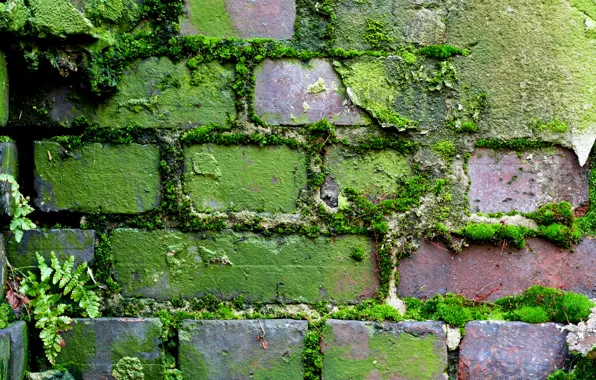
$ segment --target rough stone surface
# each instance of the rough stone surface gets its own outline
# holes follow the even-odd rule
[[[203,321],[185,320],[179,332],[179,356],[180,368],[187,379],[212,379],[216,380],[239,379],[303,379],[302,357],[303,343],[307,328],[307,321],[285,320],[248,320],[226,321]],[[262,341],[257,338],[264,335]]]
[[[527,247],[521,250],[511,247],[494,246],[489,244],[473,245],[459,254],[450,253],[439,243],[433,243],[423,240],[419,251],[408,258],[400,260],[399,268],[400,280],[397,291],[401,296],[414,297],[431,297],[437,294],[444,294],[448,292],[479,300],[494,300],[508,295],[519,294],[534,285],[539,285],[582,293],[591,298],[596,297],[596,239],[586,239],[576,247],[574,252],[560,248],[542,239],[529,239],[527,243]]]
[[[287,40],[293,37],[296,14],[295,0],[185,0],[185,8],[186,14],[181,23],[181,31],[183,35],[191,35],[202,34],[210,37],[227,38],[233,37],[248,38],[271,38],[279,40]]]
[[[465,334],[460,347],[460,355],[458,367],[458,380],[481,379],[544,379],[553,371],[564,366],[567,353],[567,348],[565,342],[566,333],[561,325],[550,323],[535,325],[519,322],[485,321],[473,321],[466,325]]]
[[[9,335],[0,335],[0,379],[9,379],[10,359],[10,339]]]
[[[544,151],[523,152],[520,157],[517,152],[508,150],[496,151],[483,148],[475,151],[468,163],[468,171],[471,181],[469,196],[470,208],[472,212],[506,212],[514,210],[522,212],[530,212],[545,204],[554,202],[569,201],[576,209],[585,206],[588,201],[588,167],[581,168],[574,153],[562,148],[554,148]]]
[[[159,152],[157,146],[136,144],[116,145],[88,144],[73,151],[67,151],[59,144],[51,142],[35,142],[35,188],[37,192],[36,205],[43,211],[69,210],[74,211],[95,211],[100,209],[104,212],[131,214],[151,210],[160,203]]]
[[[596,308],[592,308],[591,313],[587,321],[578,323],[577,325],[570,324],[564,327],[569,332],[566,338],[567,344],[571,352],[578,353],[584,356],[587,356],[592,359],[596,359]]]
[[[174,128],[178,127],[189,128],[213,123],[224,124],[229,119],[234,119],[236,115],[234,97],[231,86],[234,79],[234,73],[231,66],[212,62],[200,64],[191,74],[184,61],[174,63],[166,57],[154,57],[137,61],[128,68],[118,86],[118,92],[105,103],[87,111],[89,120],[105,127],[121,127],[138,126],[142,128]]]
[[[7,142],[3,143],[0,143],[0,173],[8,174],[12,175],[16,179],[18,179],[18,153],[16,144],[11,142]],[[12,213],[11,209],[12,199],[10,195],[10,185],[3,181],[0,185],[0,189],[2,193],[0,196],[0,214],[9,215]]]
[[[207,292],[228,300],[242,294],[247,300],[268,302],[277,301],[310,302],[325,300],[353,302],[372,296],[378,284],[372,242],[364,236],[346,235],[331,239],[323,238],[312,239],[302,236],[276,236],[268,238],[252,233],[217,232],[183,233],[171,230],[146,232],[132,229],[117,229],[112,234],[112,250],[115,260],[115,275],[122,288],[124,297],[148,297],[162,299],[199,297]],[[363,261],[356,261],[350,257],[356,246],[369,255]]]
[[[596,55],[594,51],[596,40],[586,27],[586,23],[596,18],[596,9],[591,1],[551,1],[534,0],[522,1],[497,0],[468,2],[462,5],[459,10],[448,14],[446,44],[470,48],[470,56],[455,58],[459,81],[470,97],[485,92],[491,109],[479,119],[479,129],[495,137],[502,138],[526,137],[532,133],[536,120],[547,122],[558,120],[569,125],[567,132],[551,134],[556,138],[577,133],[582,136],[586,131],[595,132],[596,114],[593,110],[596,104]]]
[[[8,69],[6,57],[4,53],[0,50],[0,127],[5,126],[8,120],[9,110],[9,86]]]
[[[28,357],[29,353],[28,346],[28,331],[27,324],[23,321],[19,321],[12,324],[7,328],[0,330],[0,340],[5,336],[8,336],[10,340],[10,352],[9,373],[8,380],[22,380],[28,368]]]
[[[142,319],[138,318],[99,318],[95,319],[73,319],[73,330],[61,334],[66,344],[57,358],[56,362],[66,368],[76,378],[91,379],[95,380],[111,378],[112,367],[125,357],[135,357],[139,359],[143,367],[144,379],[149,380],[162,380],[164,355],[161,346],[161,331],[162,325],[159,319],[155,318]]]
[[[326,336],[323,346],[324,360],[323,378],[331,379],[443,379],[447,366],[447,356],[446,337],[440,322],[409,322],[380,324],[371,322],[328,320],[325,328]]]
[[[347,188],[353,188],[375,198],[381,198],[385,196],[395,196],[397,189],[397,181],[406,177],[410,174],[410,167],[407,157],[393,150],[373,151],[363,154],[359,154],[341,147],[331,147],[326,150],[324,162],[328,175],[337,183],[340,190]]]
[[[334,70],[329,61],[321,59],[314,59],[306,63],[293,59],[286,60],[266,60],[255,69],[256,78],[254,104],[256,114],[269,124],[280,125],[300,125],[312,123],[324,118],[337,125],[349,125],[370,124],[370,119],[350,102],[338,75]]]
[[[224,146],[208,144],[189,147],[184,152],[186,164],[185,177],[185,189],[192,198],[196,209],[202,211],[210,210],[247,209],[266,211],[294,212],[300,191],[306,187],[306,161],[304,152],[281,146],[266,147],[248,146]]]
[[[51,256],[51,251],[55,253],[57,258],[62,262],[71,256],[75,256],[75,267],[83,262],[87,262],[91,266],[94,262],[95,231],[91,230],[65,229],[61,229],[41,230],[37,229],[24,232],[21,242],[17,243],[14,239],[9,239],[6,249],[6,256],[13,267],[37,266],[37,262],[36,253],[39,253],[48,263]]]
[[[70,35],[76,35],[91,34],[94,25],[78,10],[73,6],[69,0],[54,0],[50,1],[44,0],[29,0],[29,8],[33,17],[30,21],[31,26],[38,35],[43,37],[47,36],[66,37]]]

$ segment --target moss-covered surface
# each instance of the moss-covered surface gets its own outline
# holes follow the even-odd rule
[[[90,34],[93,29],[93,24],[79,11],[73,6],[69,0],[30,0],[29,5],[33,19],[31,23],[32,28],[41,36],[49,36],[64,37],[72,35],[81,35]]]
[[[352,302],[361,297],[371,297],[376,288],[375,266],[371,242],[363,236],[344,236],[312,239],[299,236],[284,236],[265,238],[257,234],[227,232],[186,234],[170,230],[147,232],[129,229],[123,229],[112,232],[112,252],[116,261],[115,266],[116,278],[121,285],[125,296],[167,299],[174,294],[187,298],[200,296],[209,293],[228,299],[241,295],[251,301],[273,302],[277,300],[292,302],[315,302],[319,300],[330,300]],[[367,260],[355,261],[349,256],[355,246],[370,254]]]
[[[306,158],[303,152],[282,146],[261,147],[253,146],[223,146],[210,144],[189,147],[184,150],[185,160],[185,190],[191,197],[196,209],[201,211],[233,209],[238,210],[253,210],[294,212],[300,192],[306,185]]]
[[[181,20],[182,26],[182,30],[189,34],[193,32],[203,34],[212,37],[222,38],[239,36],[238,32],[234,29],[232,21],[230,16],[226,10],[226,0],[190,0],[186,2],[187,14]]]
[[[107,146],[100,144],[89,144],[70,152],[57,143],[49,142],[35,142],[35,179],[38,196],[35,203],[43,210],[52,211],[67,209],[73,210],[90,211],[98,209],[108,212],[128,214],[141,212],[153,209],[158,205],[160,197],[160,183],[158,167],[159,153],[155,146],[134,144],[118,146]]]
[[[6,56],[3,52],[0,52],[0,127],[5,126],[8,120],[9,106],[9,87],[8,66]]]

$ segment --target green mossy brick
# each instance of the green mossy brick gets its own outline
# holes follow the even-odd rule
[[[29,351],[29,341],[27,324],[23,321],[17,321],[6,328],[0,330],[0,339],[5,336],[8,336],[10,340],[10,352],[9,373],[8,380],[24,380],[25,373],[28,369]]]
[[[136,144],[118,145],[104,145],[97,143],[85,145],[72,151],[67,151],[59,144],[51,142],[35,142],[34,147],[35,177],[35,188],[37,192],[36,204],[43,212],[65,210],[90,212],[100,209],[104,212],[112,213],[133,214],[150,210],[158,206],[160,198],[159,153],[157,146]]]
[[[371,322],[328,320],[324,328],[325,342],[323,346],[324,359],[323,378],[331,380],[338,379],[352,379],[357,380],[372,379],[426,379],[431,380],[444,378],[447,367],[447,356],[446,337],[440,322],[409,322],[380,324]]]
[[[386,195],[396,195],[398,181],[409,176],[411,172],[408,157],[393,150],[371,151],[363,154],[359,154],[340,147],[337,147],[328,149],[325,159],[325,165],[328,175],[336,181],[340,189],[353,188],[366,194],[375,197],[380,197]]]
[[[165,57],[154,57],[143,60],[138,60],[130,66],[117,87],[118,92],[106,102],[88,110],[87,116],[91,122],[107,127],[119,128],[133,126],[144,128],[188,128],[215,123],[224,124],[236,117],[236,110],[232,85],[235,76],[232,65],[224,65],[214,62],[200,64],[191,74],[184,61],[176,63]]]
[[[79,265],[83,262],[93,265],[94,259],[95,231],[91,230],[67,229],[61,229],[41,230],[38,229],[25,231],[20,243],[13,239],[9,239],[6,248],[6,255],[12,266],[18,268],[38,265],[36,254],[37,252],[49,262],[51,255],[51,251],[55,253],[58,259],[62,262],[71,256],[75,256],[75,266]]]
[[[304,338],[307,330],[307,321],[274,319],[260,321],[254,320],[224,320],[204,321],[184,320],[178,334],[179,343],[178,348],[180,368],[185,379],[192,380],[208,379],[213,380],[242,379],[303,379],[302,351]],[[264,330],[268,349],[263,349],[263,342],[255,339]]]
[[[137,357],[143,365],[144,380],[163,380],[164,360],[164,353],[162,347],[161,333],[162,325],[158,318],[99,318],[97,319],[73,319],[73,329],[62,334],[65,344],[55,362],[63,366],[77,378],[86,378],[98,379],[109,378],[113,368],[123,357]]]
[[[116,229],[111,236],[112,252],[115,259],[115,274],[125,297],[147,297],[165,300],[174,297],[193,298],[209,293],[225,299],[231,299],[242,294],[247,300],[269,302],[279,301],[298,302],[315,302],[321,300],[330,300],[355,303],[360,299],[372,296],[378,284],[372,241],[363,236],[347,235],[331,238],[311,238],[297,235],[265,237],[253,233],[215,232],[185,233],[173,230],[145,231],[130,229]],[[368,255],[363,261],[356,261],[350,257],[356,246]]]
[[[92,33],[94,26],[82,13],[73,6],[69,0],[29,0],[29,6],[32,16],[30,23],[33,30],[39,37],[53,36],[63,38],[72,35],[87,35]]]
[[[0,173],[9,174],[18,179],[18,153],[16,144],[11,142],[0,143]],[[0,189],[5,192],[1,198],[0,196],[0,214],[11,215],[11,207],[13,200],[9,196],[10,190],[10,186],[7,182],[0,183]]]
[[[2,335],[0,338],[0,379],[8,379],[9,374],[10,362],[10,337],[7,335]]]
[[[300,192],[307,184],[306,157],[304,152],[283,146],[226,146],[207,144],[188,147],[184,150],[185,162],[185,190],[191,197],[197,209],[203,211],[211,210],[244,209],[274,212],[294,212]]]
[[[5,54],[0,51],[0,127],[5,126],[8,120],[9,110],[9,87],[8,66]]]
[[[29,9],[26,5],[24,0],[9,0],[0,4],[0,31],[5,32],[9,32],[17,34],[23,34],[25,26],[30,15]]]

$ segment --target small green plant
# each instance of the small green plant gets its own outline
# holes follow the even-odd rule
[[[9,206],[10,208],[10,215],[12,218],[10,225],[10,229],[14,234],[15,239],[18,243],[21,241],[24,231],[36,228],[36,225],[29,219],[25,216],[33,212],[33,208],[28,204],[29,198],[22,195],[19,190],[19,186],[15,178],[9,174],[2,173],[0,176],[0,182],[4,182],[3,191],[10,194]],[[6,190],[6,186],[10,187],[10,191]]]
[[[142,363],[140,361],[137,357],[124,357],[118,361],[112,372],[113,377],[118,380],[144,380],[145,376],[144,375]]]
[[[6,328],[10,323],[11,317],[11,308],[9,304],[5,303],[4,303],[0,305],[0,329]]]
[[[448,159],[456,154],[456,149],[453,143],[449,141],[445,140],[444,141],[440,141],[434,144],[431,148],[431,149],[445,159]]]
[[[351,254],[351,258],[359,262],[363,260],[365,256],[364,250],[360,247],[354,247]]]
[[[62,265],[52,251],[50,266],[40,254],[36,253],[40,275],[39,280],[36,273],[30,271],[26,274],[19,272],[22,276],[22,281],[13,273],[18,269],[11,268],[13,274],[12,285],[6,296],[14,311],[20,312],[21,307],[29,306],[36,321],[35,327],[41,330],[40,337],[43,343],[46,356],[52,365],[65,343],[59,334],[71,329],[72,319],[64,314],[68,306],[64,297],[68,296],[81,310],[81,315],[95,318],[100,316],[98,295],[87,285],[92,278],[92,274],[85,261],[74,270],[74,256],[70,256]]]

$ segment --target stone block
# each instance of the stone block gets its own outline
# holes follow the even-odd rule
[[[35,188],[38,195],[34,203],[44,212],[64,210],[89,212],[99,210],[109,213],[133,214],[151,210],[160,204],[159,150],[156,146],[135,144],[117,145],[88,144],[69,152],[59,144],[51,142],[35,142],[34,151],[35,173]]]
[[[295,0],[185,0],[185,15],[181,20],[181,31],[183,35],[205,35],[210,37],[225,38],[237,37],[242,38],[270,38],[280,40],[287,40],[292,39],[294,32],[294,24],[296,17],[296,11]]]
[[[429,298],[437,294],[454,293],[473,299],[491,301],[509,295],[520,294],[532,285],[539,285],[581,293],[591,298],[596,298],[596,240],[586,238],[573,252],[558,247],[545,240],[537,239],[529,239],[525,249],[517,249],[511,246],[505,248],[488,244],[472,245],[459,254],[448,252],[441,243],[433,244],[425,240],[421,241],[420,249],[410,257],[401,259],[398,267],[400,280],[397,291],[401,296],[408,297]]]
[[[371,151],[364,154],[360,154],[341,147],[331,147],[326,150],[324,162],[330,180],[336,183],[338,189],[353,188],[362,192],[373,198],[381,198],[387,196],[395,196],[398,190],[397,181],[410,175],[410,165],[407,157],[393,150]]]
[[[439,379],[446,378],[447,362],[447,356],[446,335],[440,322],[422,322],[380,323],[354,321],[327,320],[326,335],[323,345],[324,361],[323,376],[326,380],[339,379]]]
[[[545,379],[553,371],[564,366],[567,358],[567,349],[565,339],[567,332],[563,330],[563,326],[552,323],[540,324],[530,324],[519,322],[489,321],[472,321],[466,325],[465,334],[460,346],[460,354],[458,368],[458,379],[464,380],[479,379]]]
[[[5,142],[0,144],[0,173],[12,175],[15,179],[18,179],[18,153],[16,144],[12,142]],[[12,213],[11,209],[12,203],[10,185],[3,181],[0,185],[0,191],[2,192],[0,196],[0,214],[7,215],[11,215]]]
[[[75,266],[80,265],[83,261],[93,266],[94,260],[95,231],[91,230],[67,229],[59,229],[43,230],[37,229],[24,232],[21,242],[19,243],[12,239],[9,240],[6,248],[6,256],[13,267],[37,266],[37,262],[36,253],[38,253],[49,262],[51,252],[55,253],[57,258],[62,262],[71,256],[75,256]]]
[[[219,380],[236,379],[303,379],[302,353],[303,343],[307,328],[307,321],[285,320],[184,320],[179,331],[179,365],[186,379],[192,380],[207,379]]]
[[[482,148],[475,151],[468,163],[468,171],[471,182],[469,197],[470,211],[475,212],[506,212],[514,210],[521,212],[531,212],[548,203],[566,201],[570,202],[574,208],[581,208],[586,206],[588,202],[588,167],[581,168],[575,155],[572,151],[557,147],[548,150],[519,153],[510,150],[498,151]]]
[[[94,27],[90,20],[85,17],[69,0],[30,0],[29,7],[32,16],[29,21],[31,27],[34,33],[41,37],[55,37],[64,38],[71,35],[91,35],[93,31]]]
[[[144,380],[162,380],[164,368],[164,354],[162,349],[161,332],[162,324],[158,318],[98,318],[96,319],[73,319],[73,329],[67,332],[62,333],[65,345],[57,358],[56,363],[65,367],[75,378],[92,379],[106,379],[111,378],[112,369],[124,358],[131,357],[139,359],[143,367]]]
[[[188,147],[184,152],[186,165],[185,174],[185,189],[192,199],[197,210],[204,211],[210,210],[245,209],[263,211],[293,213],[296,209],[296,204],[301,190],[305,188],[307,182],[305,153],[282,146],[225,146],[208,144]]]
[[[0,50],[0,127],[4,127],[8,121],[9,111],[9,87],[8,66],[5,53]]]
[[[224,299],[231,299],[242,294],[247,300],[267,302],[281,301],[294,302],[315,302],[321,300],[332,300],[340,302],[354,302],[372,296],[378,284],[372,241],[363,236],[347,235],[332,238],[311,238],[296,235],[265,237],[253,233],[215,232],[184,233],[174,230],[146,231],[131,229],[116,229],[111,235],[112,253],[115,259],[115,275],[125,297],[146,297],[166,300],[175,297],[191,298],[210,293]],[[367,254],[363,261],[355,261],[350,255],[357,247]]]
[[[8,380],[23,380],[26,372],[28,369],[28,331],[27,324],[23,321],[17,321],[6,328],[0,330],[0,339],[6,336],[9,337],[10,343],[10,352],[9,371]]]
[[[304,125],[323,119],[327,119],[336,125],[355,125],[370,124],[370,118],[352,104],[347,95],[346,89],[328,60],[320,59],[314,59],[306,63],[293,59],[285,60],[266,60],[255,69],[256,80],[254,102],[255,113],[267,123],[277,125]]]
[[[184,60],[176,63],[165,57],[152,57],[144,60],[138,60],[127,69],[117,88],[118,92],[103,104],[88,109],[86,115],[90,121],[105,127],[119,128],[133,126],[144,128],[188,128],[211,124],[225,124],[228,120],[236,118],[236,110],[232,88],[234,77],[233,66],[220,64],[216,62],[202,63],[191,73]]]

